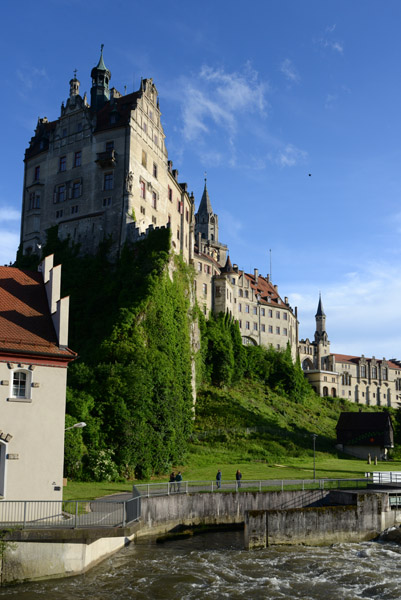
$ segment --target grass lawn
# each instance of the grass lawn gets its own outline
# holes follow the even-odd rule
[[[176,467],[175,472],[180,468],[184,480],[214,480],[218,467],[222,472],[223,479],[229,479],[234,480],[236,470],[240,468],[244,479],[309,479],[313,477],[313,461],[310,457],[302,458],[283,458],[281,463],[271,463],[252,462],[234,464],[230,462],[225,462],[222,455],[219,463],[215,462],[211,465],[194,464],[189,461],[189,466]],[[353,459],[340,459],[317,453],[316,458],[316,478],[357,478],[364,477],[365,472],[380,471],[401,471],[401,461],[381,462],[376,466],[368,465],[366,461]],[[108,495],[131,491],[134,482],[130,481],[124,482],[78,482],[68,481],[63,494],[64,500],[89,500]],[[150,482],[168,481],[168,475],[152,478]],[[148,483],[143,481],[134,483]]]

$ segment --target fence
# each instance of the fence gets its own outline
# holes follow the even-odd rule
[[[231,480],[224,480],[220,481],[220,485],[215,481],[189,481],[160,483],[138,484],[134,487],[142,496],[147,497],[177,494],[181,493],[210,492],[217,492],[274,491],[294,490],[317,489],[325,490],[330,489],[361,488],[366,488],[370,480],[366,478],[356,479],[321,479],[315,480],[311,479],[303,480],[296,479],[292,480],[242,480],[239,482]]]
[[[0,527],[27,528],[79,528],[124,527],[130,522],[138,520],[140,516],[141,499],[139,495],[126,500],[60,501],[9,501],[5,500],[0,502]]]

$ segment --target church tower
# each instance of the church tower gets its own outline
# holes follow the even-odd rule
[[[111,77],[111,73],[105,66],[103,58],[103,43],[101,46],[101,55],[97,66],[92,69],[91,74],[92,81],[91,94],[91,107],[92,111],[97,112],[104,104],[110,100],[109,82]]]
[[[214,214],[212,209],[208,191],[207,188],[207,181],[205,177],[205,184],[202,197],[198,211],[195,216],[195,229],[196,239],[200,233],[202,238],[200,239],[211,242],[218,242],[218,216]]]

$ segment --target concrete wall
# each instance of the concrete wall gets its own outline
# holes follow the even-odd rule
[[[225,493],[179,494],[142,499],[142,518],[143,526],[137,535],[140,536],[168,532],[176,526],[181,524],[186,525],[243,523],[245,510],[264,510],[284,508],[300,508],[323,500],[329,495],[329,491],[319,490],[306,490],[304,491],[291,491],[259,493],[255,492]]]

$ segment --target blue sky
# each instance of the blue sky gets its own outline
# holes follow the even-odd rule
[[[249,272],[256,266],[263,275],[269,272],[269,249],[272,253],[272,274],[282,296],[288,295],[292,306],[298,306],[301,336],[313,336],[316,305],[321,290],[333,352],[401,359],[401,268],[400,264],[401,196],[401,2],[397,0],[251,0],[155,1],[147,3],[134,1],[22,0],[3,9],[3,28],[0,44],[2,60],[2,176],[0,180],[0,265],[14,260],[18,244],[24,153],[39,117],[57,118],[69,91],[69,82],[76,67],[82,93],[90,90],[90,70],[98,62],[100,43],[105,43],[104,59],[112,74],[111,84],[120,91],[138,89],[141,77],[152,77],[158,89],[169,157],[200,202],[206,170],[212,206],[219,216],[221,242],[229,244],[231,260]]]

